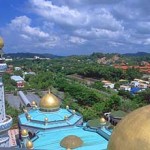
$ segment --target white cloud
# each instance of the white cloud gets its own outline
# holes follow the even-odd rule
[[[31,27],[31,19],[26,16],[22,16],[18,17],[15,17],[17,18],[13,19],[9,25],[10,29],[12,30],[16,30],[20,32],[23,32],[24,34],[24,38],[26,33],[27,35],[26,34],[26,38],[28,34],[30,36],[35,36],[41,38],[48,38],[49,36],[49,34],[45,32],[41,31],[39,27]]]
[[[149,51],[150,24],[149,7],[149,0],[82,0],[58,0],[60,1],[52,0],[28,0],[27,4],[21,6],[22,12],[26,15],[17,17],[9,21],[10,23],[3,27],[0,27],[0,31],[6,40],[7,41],[5,45],[10,45],[10,49],[18,49],[18,51],[30,50],[37,51],[43,50],[47,50],[47,52],[50,48],[52,52],[57,51],[59,55],[61,51],[72,54],[74,49],[82,53],[90,52],[94,49],[95,51],[99,51],[108,52],[116,49],[121,52],[121,50],[128,51],[128,50],[133,52],[140,49],[141,50]],[[16,45],[14,46],[14,42]],[[14,4],[15,7],[15,1]]]
[[[31,51],[31,50],[36,52],[39,49],[47,49],[54,47],[58,44],[60,40],[59,36],[58,36],[51,32],[52,33],[48,33],[46,30],[44,31],[40,28],[42,27],[32,26],[32,21],[29,17],[25,16],[20,16],[11,20],[9,24],[4,28],[2,29],[2,33],[6,36],[8,37],[7,42],[12,49],[17,50],[29,51]],[[14,43],[16,43],[15,47],[14,44]],[[3,32],[6,31],[8,32]]]
[[[68,7],[70,6],[64,5],[54,5],[51,1],[41,0],[30,0],[31,8],[32,6],[32,11],[39,15],[47,20],[55,22],[58,24],[62,24],[79,27],[90,27],[88,26],[98,27],[106,29],[117,30],[123,30],[124,28],[121,24],[121,22],[116,20],[110,12],[106,9],[101,7],[99,8],[89,9],[85,7],[84,9],[80,9],[80,10],[73,8]]]
[[[126,37],[127,35],[122,31],[113,31],[105,29],[95,28],[91,28],[90,30],[84,29],[80,29],[75,31],[76,34],[82,36],[82,37],[95,38],[101,38],[99,39],[104,38],[109,38],[109,39],[113,38]]]
[[[26,40],[30,40],[32,39],[28,36],[24,34],[20,34],[20,37],[24,38]]]
[[[150,38],[148,38],[144,41],[144,45],[150,45]]]
[[[87,20],[86,16],[83,16],[79,11],[75,9],[71,9],[67,6],[59,6],[52,4],[52,2],[51,1],[41,0],[30,0],[31,5],[34,12],[35,12],[39,15],[49,20],[52,20],[58,23],[66,24],[74,26],[73,25],[79,24],[81,25],[86,23],[86,18]]]
[[[79,37],[71,36],[69,39],[70,42],[74,44],[84,44],[87,40]]]

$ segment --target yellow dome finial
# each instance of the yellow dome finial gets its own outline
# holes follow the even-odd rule
[[[28,131],[26,129],[22,129],[24,130],[21,130],[21,136],[25,137],[28,136]]]
[[[100,123],[101,125],[105,125],[106,123],[106,122],[105,118],[101,117],[100,119]]]
[[[4,46],[4,42],[2,38],[0,36],[0,48],[1,50]]]
[[[33,145],[32,141],[27,141],[26,146],[27,149],[33,149]]]
[[[69,109],[69,107],[70,106],[66,105],[66,109]]]
[[[36,105],[36,103],[33,99],[32,104],[32,105]]]
[[[29,120],[31,120],[31,116],[28,114],[27,116],[27,120],[31,121]]]

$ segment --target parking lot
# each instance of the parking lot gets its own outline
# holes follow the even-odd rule
[[[15,94],[5,94],[5,98],[7,102],[8,100],[9,105],[11,105],[11,106],[16,108],[17,109],[21,108],[19,107],[21,106],[25,106],[19,95],[15,96],[13,95]],[[39,96],[31,92],[28,92],[26,95],[27,98],[31,103],[33,100],[37,102],[38,105],[40,100]]]

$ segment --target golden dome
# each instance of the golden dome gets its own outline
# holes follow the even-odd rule
[[[72,148],[70,149],[75,148],[82,146],[83,142],[80,137],[74,135],[70,135],[66,137],[61,140],[60,145],[63,147],[69,149],[67,148]]]
[[[0,48],[1,50],[4,46],[4,42],[2,38],[0,36]]]
[[[26,129],[22,129],[24,130],[21,130],[21,136],[27,136],[28,135],[28,131]]]
[[[150,150],[150,128],[150,105],[143,107],[136,110],[132,112],[126,116],[118,123],[113,132],[110,139],[108,146],[108,150],[146,150]]]
[[[42,110],[55,110],[60,108],[60,102],[58,98],[56,96],[49,92],[49,93],[46,94],[41,100],[39,105]]]
[[[27,149],[33,149],[33,145],[32,141],[27,141],[26,146]]]
[[[106,124],[106,122],[105,118],[101,117],[100,120],[100,124]]]

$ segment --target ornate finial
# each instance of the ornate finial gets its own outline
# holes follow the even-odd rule
[[[105,125],[106,123],[106,122],[105,118],[101,117],[100,119],[100,123],[101,125]]]
[[[33,101],[31,103],[32,108],[35,109],[36,103],[37,102]]]
[[[72,113],[75,114],[77,112],[74,110],[72,110]]]
[[[4,53],[2,49],[4,46],[4,42],[2,38],[0,36],[0,57],[2,58],[3,57],[3,53]]]
[[[69,109],[69,107],[70,106],[66,105],[66,109]]]
[[[31,116],[28,114],[27,116],[27,120],[31,121],[29,120],[31,120]]]
[[[27,141],[26,146],[27,149],[33,149],[34,148],[33,145],[32,141]]]
[[[63,119],[68,120],[68,116],[67,115],[63,117],[65,118]]]
[[[21,136],[25,137],[28,136],[28,131],[26,129],[22,129],[24,130],[21,130]]]
[[[48,119],[47,116],[44,120],[45,126],[48,122]]]

